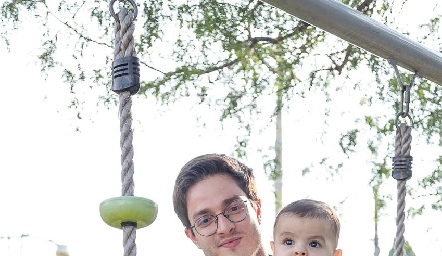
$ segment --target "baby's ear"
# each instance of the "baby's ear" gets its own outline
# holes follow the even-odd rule
[[[274,241],[270,241],[270,245],[272,252],[273,255],[275,255],[274,245]]]
[[[337,251],[336,249],[333,255],[334,256],[342,256],[342,250],[341,249],[337,249]]]

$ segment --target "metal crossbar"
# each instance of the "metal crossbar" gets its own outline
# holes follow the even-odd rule
[[[352,8],[338,1],[332,0],[263,0],[263,1],[284,11],[312,25],[337,36],[346,41],[371,53],[387,60],[393,60],[399,66],[413,72],[418,72],[420,76],[438,84],[442,86],[442,56],[440,52],[430,49],[423,45],[410,39],[406,36],[398,32]]]

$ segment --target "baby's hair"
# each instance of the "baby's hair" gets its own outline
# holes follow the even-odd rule
[[[337,242],[339,238],[340,228],[340,222],[338,217],[333,209],[327,204],[323,202],[315,200],[309,199],[302,199],[293,202],[285,206],[278,214],[276,218],[274,224],[274,228],[282,214],[286,214],[296,216],[302,218],[314,218],[323,219],[329,222],[333,232],[334,232]]]

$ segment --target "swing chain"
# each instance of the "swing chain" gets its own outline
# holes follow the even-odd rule
[[[134,10],[134,21],[137,17],[138,13],[138,9],[136,4],[134,0],[118,0],[120,3],[127,1],[131,4]],[[115,12],[113,7],[115,2],[116,2],[117,0],[111,0],[109,6],[109,10],[111,15],[114,19],[118,21],[118,17]]]
[[[395,124],[396,127],[398,127],[398,123],[399,117],[405,118],[408,117],[412,127],[413,125],[413,120],[409,113],[410,107],[409,108],[410,102],[411,88],[414,84],[415,79],[420,76],[419,72],[416,71],[412,78],[411,79],[410,84],[408,84],[404,85],[401,78],[400,74],[395,61],[393,60],[388,60],[388,61],[393,67],[395,71],[398,82],[401,88],[400,103],[400,110],[396,117]]]

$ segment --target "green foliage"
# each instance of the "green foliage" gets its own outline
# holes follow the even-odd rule
[[[24,7],[27,11],[31,12],[36,10],[38,4],[43,3],[43,5],[45,1],[27,0],[14,0],[12,1],[4,2],[1,7],[2,21],[7,20],[11,20],[14,22],[19,22],[21,21],[19,17]]]
[[[339,141],[339,144],[342,150],[347,156],[351,153],[355,151],[354,148],[356,146],[357,142],[357,136],[359,132],[359,130],[357,129],[353,129],[349,131],[346,134],[342,135]]]
[[[38,1],[32,0],[16,0],[9,2],[4,2],[1,6],[1,20],[2,28],[0,32],[1,37],[5,42],[9,50],[10,45],[9,38],[10,29],[11,30],[17,29],[21,21],[19,17],[22,13],[22,11],[26,11],[33,12],[37,7]]]
[[[240,130],[244,133],[237,137],[235,153],[238,157],[246,157],[251,133],[258,128],[252,125],[258,117],[272,122],[279,111],[287,108],[294,99],[305,97],[306,91],[321,90],[327,101],[333,101],[333,91],[340,88],[330,88],[331,81],[338,76],[349,78],[358,69],[368,67],[376,83],[370,85],[376,95],[369,94],[360,100],[362,106],[372,107],[381,103],[389,105],[389,111],[364,115],[362,126],[349,127],[348,131],[343,131],[338,144],[347,157],[356,152],[357,145],[365,142],[372,155],[373,177],[371,181],[377,210],[381,211],[390,197],[381,193],[381,184],[391,171],[384,160],[379,160],[378,152],[382,142],[393,137],[395,130],[395,119],[391,114],[399,109],[398,99],[400,90],[397,79],[391,74],[391,67],[377,57],[258,0],[239,0],[233,1],[211,0],[188,0],[180,1],[165,0],[161,1],[143,1],[138,7],[138,17],[136,21],[136,50],[144,69],[152,73],[142,80],[139,94],[146,97],[153,97],[162,104],[170,105],[184,97],[194,96],[197,100],[196,104],[207,104],[219,115],[219,121],[236,120]],[[84,83],[91,82],[103,92],[96,100],[103,104],[115,104],[115,96],[109,92],[111,57],[97,58],[94,62],[85,64],[82,60],[84,56],[95,57],[97,48],[109,52],[110,57],[113,49],[112,36],[114,21],[108,12],[108,1],[68,1],[8,0],[1,5],[1,37],[9,47],[10,32],[20,27],[22,19],[31,19],[41,26],[40,48],[36,56],[44,75],[55,73],[64,80],[73,96],[70,103],[74,108],[81,104],[76,92],[84,88]],[[440,86],[418,78],[412,89],[411,115],[414,121],[413,130],[428,141],[442,146],[442,115]],[[345,0],[341,1],[368,16],[374,16],[389,26],[394,15],[393,8],[404,3],[387,0],[377,1]],[[441,210],[441,170],[437,169],[418,184],[433,198],[433,208]],[[440,14],[436,14],[420,27],[425,34],[424,40],[440,36],[435,31],[439,28]],[[330,163],[326,157],[320,162],[333,174],[342,167],[342,163]],[[259,101],[264,97],[273,97],[273,112],[265,117],[262,110],[269,107],[268,101]],[[369,130],[374,135],[368,141],[361,141],[360,132]],[[266,170],[274,170],[275,163],[271,156],[265,162]],[[403,73],[401,79],[406,82],[410,81],[412,74]],[[70,58],[66,59],[62,52],[70,52]],[[302,172],[305,176],[311,170],[306,167]],[[324,110],[324,123],[329,112]],[[115,9],[124,3],[117,1]],[[158,64],[168,60],[169,65]],[[277,172],[271,178],[280,177]],[[360,85],[355,85],[353,89],[358,90]]]
[[[441,155],[437,160],[438,164],[438,168],[431,173],[431,174],[420,181],[420,184],[425,191],[426,191],[427,195],[434,198],[434,200],[431,206],[433,210],[442,210],[442,157]]]
[[[387,166],[385,158],[384,161],[380,163],[373,163],[374,167],[372,171],[373,173],[373,177],[370,183],[372,187],[374,203],[375,208],[374,211],[374,216],[375,224],[377,225],[383,209],[385,209],[387,202],[391,200],[391,195],[383,195],[380,191],[380,189],[386,179],[390,177],[390,170]]]

